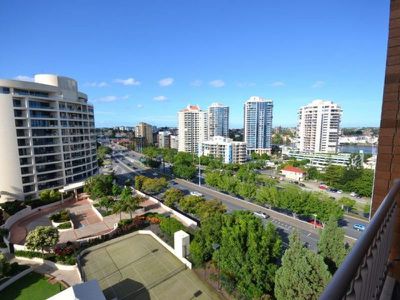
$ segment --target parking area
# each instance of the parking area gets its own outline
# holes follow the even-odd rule
[[[81,258],[80,262],[83,275],[85,281],[97,279],[107,299],[219,299],[219,297],[210,287],[200,280],[194,272],[188,268],[155,239],[151,235],[137,234],[121,238],[114,242],[108,242],[103,246],[96,246],[91,249]]]

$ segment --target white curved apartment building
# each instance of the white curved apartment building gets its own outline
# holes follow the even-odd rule
[[[70,78],[53,75],[41,74],[35,76],[35,82],[30,82],[11,80],[0,80],[0,135],[2,143],[0,149],[0,202],[17,199],[35,198],[41,190],[52,188],[58,188],[71,183],[84,180],[84,179],[98,172],[93,105],[88,103],[87,95],[78,91],[76,81]]]

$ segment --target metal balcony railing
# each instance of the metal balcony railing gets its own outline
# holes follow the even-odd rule
[[[396,200],[400,190],[400,180],[396,180],[366,229],[358,240],[351,251],[337,271],[329,284],[321,295],[320,300],[351,299],[359,300],[372,299],[379,299],[386,278],[389,262],[388,260],[393,238],[394,225],[397,215],[398,206]]]

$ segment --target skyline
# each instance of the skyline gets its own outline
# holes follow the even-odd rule
[[[5,1],[0,17],[2,23],[14,25],[1,27],[3,39],[13,42],[2,48],[0,58],[0,78],[13,78],[28,79],[37,73],[51,73],[74,78],[78,81],[80,91],[87,93],[95,108],[96,127],[121,126],[133,126],[142,121],[159,126],[178,126],[177,112],[189,104],[199,105],[204,110],[215,101],[230,107],[230,128],[243,128],[243,103],[253,95],[274,100],[273,126],[296,126],[298,109],[316,99],[332,100],[343,108],[342,127],[357,126],[379,126],[386,54],[389,2],[361,5],[362,1],[326,3],[316,1],[284,3],[267,3],[255,1],[251,3],[232,3],[227,1],[194,3],[171,2],[165,3],[161,1],[126,3],[120,0],[110,4],[94,1],[59,3],[44,1],[36,3],[24,3],[20,1]],[[16,23],[7,11],[19,11],[20,18]],[[26,48],[18,43],[22,35]],[[66,19],[58,17],[60,11],[65,13]],[[22,3],[26,9],[17,10]]]

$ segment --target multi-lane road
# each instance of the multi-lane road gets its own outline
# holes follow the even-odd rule
[[[265,222],[270,221],[276,226],[285,243],[287,243],[289,233],[294,230],[298,231],[303,242],[307,244],[309,248],[315,250],[318,239],[319,233],[312,225],[288,215],[279,213],[275,211],[243,200],[215,190],[208,187],[199,185],[182,179],[175,179],[170,181],[170,186],[174,186],[187,192],[196,191],[202,193],[206,199],[217,199],[226,205],[228,212],[239,210],[262,211],[270,216]],[[138,174],[144,175],[150,177],[155,177],[159,176],[159,171],[145,167],[139,160],[141,155],[132,151],[126,151],[120,152],[116,151],[113,155],[113,169],[119,181],[122,185],[126,180],[131,178]],[[357,223],[367,225],[367,222],[357,218],[345,216],[342,221],[341,225],[345,232],[347,240],[352,243],[363,233],[353,230],[353,224]],[[119,148],[119,150],[124,150],[124,148]]]

